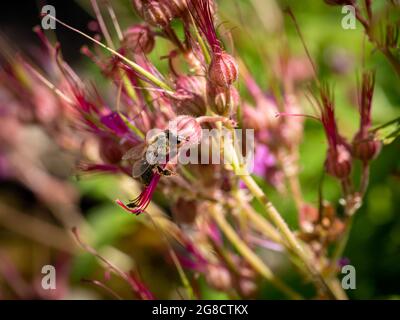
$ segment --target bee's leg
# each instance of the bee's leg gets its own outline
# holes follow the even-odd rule
[[[132,209],[137,207],[136,203],[133,201],[131,201],[126,205],[127,207]]]
[[[173,173],[173,171],[166,169],[164,169],[160,166],[158,166],[156,167],[159,174],[166,176],[171,176]]]

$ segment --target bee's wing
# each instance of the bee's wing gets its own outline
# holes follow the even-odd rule
[[[165,155],[168,153],[169,145],[169,141],[167,136],[164,132],[163,134],[159,136],[157,140],[151,145],[152,149],[156,155]]]
[[[122,160],[138,160],[142,158],[145,147],[145,143],[141,143],[135,146],[130,149],[123,155]]]
[[[150,166],[150,164],[145,160],[147,159],[140,159],[135,162],[132,167],[132,176],[133,178],[137,178],[141,177]]]

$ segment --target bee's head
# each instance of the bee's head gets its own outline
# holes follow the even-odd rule
[[[183,135],[177,135],[176,139],[177,143],[177,145],[178,147],[185,143],[186,141],[187,143],[190,139],[190,138],[182,136]]]
[[[175,134],[168,129],[165,132],[166,138],[170,145],[174,145],[178,147],[179,147],[184,143],[190,140],[189,139],[189,138],[179,134]]]
[[[200,124],[196,120],[196,119],[190,116],[179,116],[171,121],[167,130],[170,138],[169,140],[177,144],[175,145],[180,146],[185,143],[196,144],[200,142],[202,134],[202,130]]]

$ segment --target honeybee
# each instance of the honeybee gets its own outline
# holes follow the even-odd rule
[[[146,141],[132,148],[124,155],[122,159],[132,162],[132,177],[140,180],[143,185],[148,186],[153,178],[155,173],[166,176],[170,176],[172,172],[165,168],[169,158],[170,159],[177,154],[177,150],[186,139],[179,136],[175,136],[167,129],[157,134]]]

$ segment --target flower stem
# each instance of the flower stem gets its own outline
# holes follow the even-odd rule
[[[277,243],[282,244],[282,238],[275,228],[265,219],[261,216],[241,197],[239,193],[236,193],[235,197],[237,201],[237,205],[242,208],[247,217],[253,222],[254,228],[261,232],[273,241]]]
[[[342,257],[348,241],[353,223],[354,218],[354,214],[352,217],[351,215],[346,225],[346,229],[345,232],[339,242],[336,246],[331,259],[331,270],[335,271],[339,261]]]
[[[277,210],[270,201],[269,201],[264,193],[251,176],[252,175],[245,175],[241,177],[241,178],[251,192],[264,207],[269,216],[272,221],[280,231],[282,235],[289,245],[294,251],[298,253],[298,257],[303,255],[303,251],[301,246],[290,229]]]
[[[338,295],[332,291],[332,289],[326,279],[315,269],[310,260],[309,257],[303,249],[301,245],[284,220],[277,210],[269,200],[261,189],[250,175],[242,175],[242,180],[246,185],[250,191],[264,207],[270,218],[282,235],[282,236],[286,241],[286,245],[291,252],[300,259],[316,283],[325,293],[329,298],[338,299]]]
[[[280,233],[283,239],[283,243],[290,252],[301,261],[307,271],[317,286],[325,295],[331,299],[341,299],[341,298],[331,285],[330,279],[325,279],[319,271],[313,266],[312,257],[309,250],[305,251],[296,237],[292,232],[280,214],[251,176],[244,164],[240,160],[240,154],[238,153],[234,143],[231,144],[224,150],[225,159],[228,160],[234,171],[241,176],[241,178],[249,190],[262,205],[269,217]],[[234,130],[232,130],[232,135],[234,141],[236,140]]]
[[[194,291],[187,276],[186,275],[180,262],[174,250],[169,242],[167,237],[165,233],[163,231],[156,223],[154,219],[154,218],[149,215],[151,221],[156,231],[160,232],[167,246],[168,252],[177,270],[182,283],[185,288],[187,292],[189,300],[193,300],[194,298]]]
[[[294,202],[299,213],[302,209],[304,202],[298,174],[298,170],[296,166],[296,162],[294,159],[298,160],[298,150],[294,150],[285,154],[281,154],[279,157],[280,162],[289,187],[293,197]]]
[[[396,59],[396,58],[390,50],[391,49],[385,48],[379,48],[379,50],[383,53],[394,69],[397,75],[400,77],[400,61]]]
[[[234,230],[229,224],[224,217],[222,213],[218,211],[214,207],[211,211],[212,216],[218,225],[225,235],[240,253],[255,270],[262,276],[274,285],[278,289],[285,293],[289,297],[296,300],[301,299],[301,296],[274,275],[270,268],[243,242]]]

